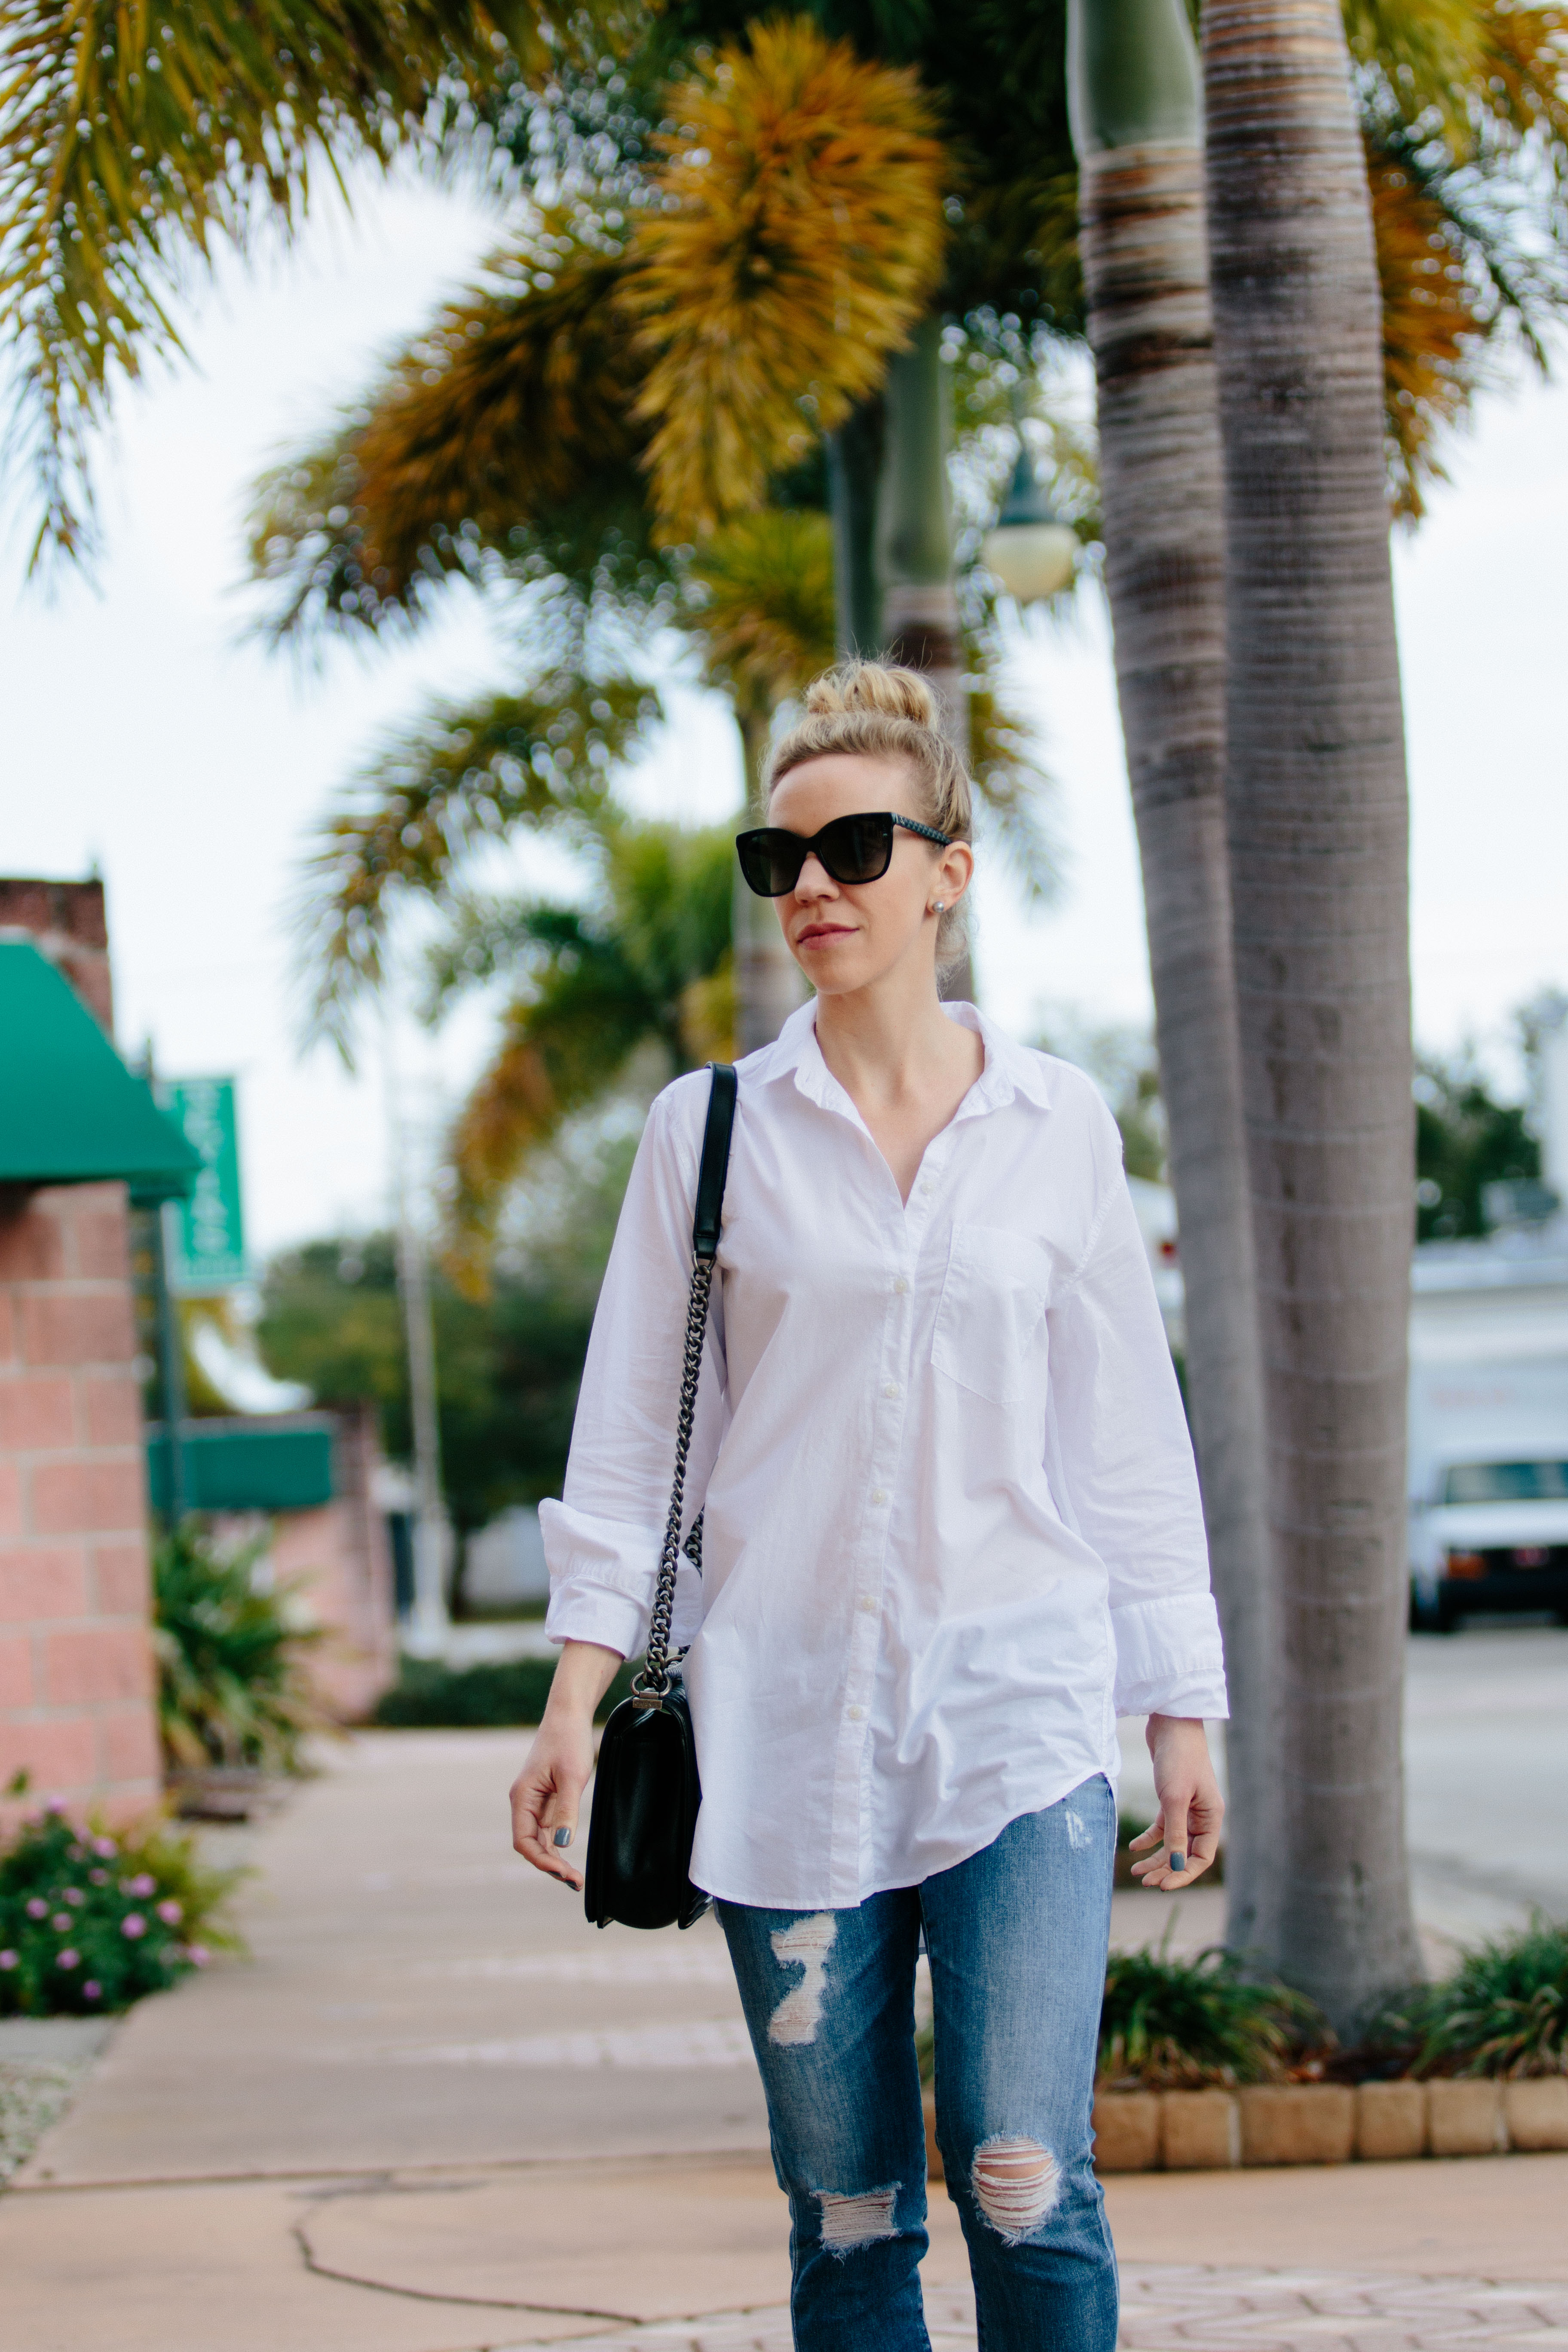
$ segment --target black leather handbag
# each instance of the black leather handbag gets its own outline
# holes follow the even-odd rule
[[[689,1864],[700,1792],[689,1705],[668,1645],[681,1534],[685,1479],[716,1259],[737,1091],[736,1071],[727,1065],[713,1065],[693,1221],[693,1257],[678,1417],[672,1495],[659,1565],[646,1656],[628,1696],[611,1713],[602,1738],[595,1783],[584,1876],[585,1916],[601,1929],[612,1920],[637,1928],[689,1927],[708,1908],[709,1897],[689,1884]],[[700,1565],[700,1514],[687,1538],[687,1555]]]

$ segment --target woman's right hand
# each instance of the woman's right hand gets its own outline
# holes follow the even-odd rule
[[[594,1712],[622,1662],[619,1654],[599,1645],[573,1641],[565,1643],[552,1680],[542,1720],[524,1766],[510,1790],[514,1849],[535,1867],[577,1891],[582,1889],[584,1873],[574,1856],[582,1795],[595,1767]],[[564,1843],[556,1844],[556,1832],[568,1831]]]

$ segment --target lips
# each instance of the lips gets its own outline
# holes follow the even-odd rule
[[[823,943],[835,940],[854,936],[855,926],[812,925],[805,928],[796,935],[796,945],[801,946]]]

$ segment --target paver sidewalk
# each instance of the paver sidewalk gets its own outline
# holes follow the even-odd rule
[[[710,1921],[685,1937],[595,1936],[574,1898],[517,1864],[507,1845],[504,1792],[523,1745],[514,1734],[373,1735],[352,1743],[257,1841],[264,1871],[246,1898],[252,1963],[218,1969],[137,2011],[0,2205],[5,2343],[23,2352],[494,2352],[574,2341],[611,2352],[654,2345],[711,2352],[788,2347],[785,2218],[765,2151],[765,2116],[721,1939]],[[1118,2179],[1107,2185],[1123,2267],[1128,2347],[1392,2352],[1394,2347],[1568,2345],[1568,2157],[1528,2157],[1334,2171]],[[974,2345],[966,2264],[952,2208],[935,2191],[925,2277],[931,2341],[944,2352]],[[1217,1932],[1216,1896],[1184,1896],[1179,1939],[1202,1943]],[[1155,1898],[1119,1898],[1120,1931],[1150,1934]]]

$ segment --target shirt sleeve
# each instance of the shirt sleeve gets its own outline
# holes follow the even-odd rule
[[[1096,1097],[1096,1156],[1105,1171],[1104,1191],[1084,1261],[1049,1309],[1050,1375],[1047,1470],[1066,1519],[1095,1549],[1107,1566],[1116,1662],[1114,1697],[1118,1713],[1220,1718],[1228,1714],[1220,1631],[1210,1588],[1205,1531],[1189,1431],[1142,1235],[1121,1167],[1120,1139],[1109,1113]]]
[[[587,1640],[632,1657],[645,1647],[674,1472],[677,1421],[691,1267],[691,1225],[701,1136],[710,1083],[704,1072],[676,1081],[653,1106],[634,1162],[592,1328],[574,1422],[563,1499],[541,1503],[540,1520],[552,1591],[545,1627],[552,1641]],[[686,1478],[683,1535],[700,1509],[724,1425],[721,1286],[714,1284]],[[690,1613],[695,1570],[684,1561],[678,1579],[677,1636]]]

